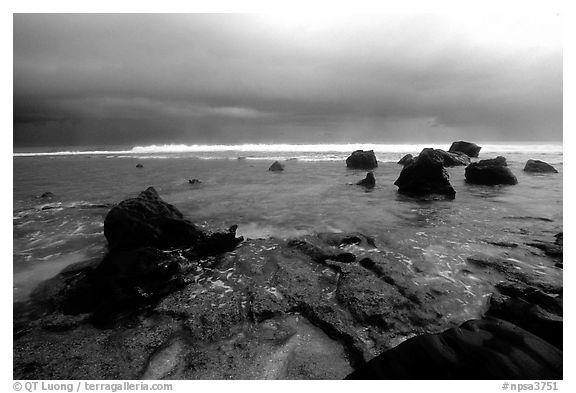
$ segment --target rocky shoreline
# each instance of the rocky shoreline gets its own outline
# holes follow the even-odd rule
[[[222,232],[207,233],[190,222],[175,207],[164,202],[152,187],[138,196],[115,205],[106,216],[104,231],[110,251],[103,259],[74,264],[38,287],[28,302],[14,304],[14,379],[245,379],[529,379],[562,379],[562,237],[520,245],[545,254],[551,261],[544,274],[523,268],[522,261],[489,255],[470,255],[462,270],[484,272],[494,289],[492,296],[473,310],[463,310],[460,300],[468,289],[453,281],[425,281],[419,271],[388,256],[386,247],[363,233],[320,233],[285,240],[272,238],[258,240],[237,238],[234,227]],[[426,181],[439,176],[442,193],[454,198],[444,168],[448,159],[471,162],[455,146],[450,153],[427,148],[404,167],[410,183],[409,194],[438,191]],[[372,151],[365,167],[375,168]],[[493,244],[506,250],[511,244]]]

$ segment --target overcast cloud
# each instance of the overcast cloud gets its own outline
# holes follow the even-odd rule
[[[14,146],[103,144],[288,142],[297,143],[345,142],[447,142],[458,138],[479,141],[560,141],[562,137],[562,42],[560,17],[552,15],[530,16],[453,16],[415,15],[341,16],[304,15],[300,17],[282,15],[96,15],[19,14],[14,16]]]

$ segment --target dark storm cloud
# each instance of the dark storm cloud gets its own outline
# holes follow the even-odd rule
[[[15,15],[14,21],[14,145],[173,142],[229,143],[246,142],[399,141],[407,142],[445,140],[456,138],[490,140],[560,140],[562,136],[562,56],[560,22],[553,17],[445,17],[425,15],[411,16],[339,16],[334,20],[321,16],[304,16],[300,19],[279,16],[229,15]]]

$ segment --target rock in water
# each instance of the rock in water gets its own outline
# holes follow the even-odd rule
[[[357,183],[355,184],[369,188],[374,188],[375,186],[375,178],[372,172],[368,172],[365,178]]]
[[[152,247],[163,249],[179,246],[190,246],[204,238],[204,233],[192,223],[184,218],[181,212],[172,205],[163,201],[153,187],[149,187],[137,197],[125,200],[110,210],[104,221],[104,234],[108,242],[111,251],[120,250],[128,250],[143,247]]]
[[[189,221],[173,206],[163,201],[151,186],[136,198],[125,200],[110,210],[104,221],[104,233],[109,243],[110,251],[98,265],[80,266],[74,270],[64,271],[46,283],[38,294],[47,293],[52,294],[50,307],[60,309],[66,314],[76,314],[92,312],[94,320],[104,323],[111,320],[116,314],[157,300],[187,285],[189,280],[186,276],[190,269],[199,264],[199,259],[233,250],[244,239],[235,235],[237,226],[231,226],[227,232],[210,233],[200,230]],[[175,247],[186,247],[183,249],[171,249]]]
[[[449,199],[454,199],[456,193],[449,181],[449,176],[444,167],[442,158],[438,156],[432,148],[425,148],[416,158],[413,162],[405,166],[402,170],[399,177],[394,184],[399,187],[398,192],[410,195],[422,195],[424,196],[434,194],[444,195]]]
[[[465,177],[467,183],[483,185],[498,185],[502,184],[509,185],[514,185],[518,183],[517,179],[507,166],[506,158],[499,156],[494,159],[481,160],[479,162],[468,165],[465,170]]]
[[[198,184],[203,183],[200,180],[196,179],[190,179],[188,180],[189,184],[195,185],[193,184]]]
[[[47,191],[49,192],[44,192],[40,197],[44,199],[51,198],[53,198],[55,195],[51,192]]]
[[[462,141],[452,142],[452,144],[448,151],[454,153],[458,152],[463,153],[470,157],[478,157],[481,147],[473,143]]]
[[[493,318],[478,320],[470,320],[461,325],[438,334],[426,334],[409,339],[396,347],[379,355],[351,374],[345,379],[413,379],[444,380],[467,379],[483,380],[490,379],[532,379],[562,379],[563,365],[562,351],[536,336],[510,323]]]
[[[364,169],[368,170],[376,168],[378,165],[376,157],[373,150],[365,151],[361,150],[357,150],[352,153],[346,160],[346,164],[348,168],[353,169]]]
[[[439,149],[434,149],[434,154],[440,157],[443,162],[444,167],[449,167],[466,165],[470,164],[470,157],[463,153],[459,153],[447,152],[443,150]]]
[[[143,165],[139,163],[139,164],[136,165],[136,168],[143,168]]]
[[[529,159],[531,160],[528,160],[524,168],[525,173],[526,172],[541,173],[558,173],[558,171],[551,165],[543,161]]]
[[[413,162],[414,158],[411,154],[407,154],[401,158],[397,163],[400,165],[406,166],[408,164],[412,162]]]
[[[269,167],[269,171],[283,171],[284,169],[284,165],[279,162],[280,161],[276,161]]]

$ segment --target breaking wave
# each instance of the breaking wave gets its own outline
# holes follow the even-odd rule
[[[130,156],[154,154],[211,153],[309,153],[349,153],[355,150],[373,150],[377,153],[418,153],[424,148],[429,147],[447,150],[450,144],[383,144],[357,143],[355,144],[252,144],[230,145],[203,145],[195,144],[189,145],[179,144],[136,146],[129,150],[84,150],[48,152],[23,152],[13,153],[13,157],[50,156],[95,155],[126,155]],[[479,143],[482,148],[482,153],[527,153],[531,152],[544,153],[562,153],[563,147],[562,143],[528,144],[485,144]]]

